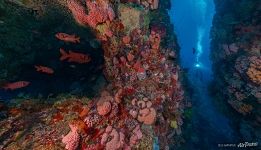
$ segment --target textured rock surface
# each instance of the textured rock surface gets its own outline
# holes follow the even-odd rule
[[[221,2],[216,0],[216,14],[214,18],[212,32],[211,30],[212,44],[212,56],[214,72],[214,84],[213,93],[219,102],[225,102],[225,104],[229,105],[241,115],[240,117],[235,119],[240,128],[244,127],[246,124],[250,125],[252,129],[257,129],[260,125],[261,109],[260,105],[261,99],[261,88],[260,69],[261,53],[260,44],[261,40],[260,37],[261,33],[260,18],[261,5],[260,2],[253,0],[246,1],[242,0],[235,2],[230,0]],[[242,136],[248,134],[252,135],[247,139],[260,139],[257,134],[260,134],[260,130],[255,130],[255,132],[244,132]],[[233,116],[237,116],[236,112]]]
[[[109,84],[91,100],[81,98],[61,96],[58,102],[54,104],[39,105],[17,104],[19,109],[8,109],[10,114],[17,117],[9,116],[0,121],[1,125],[5,127],[0,133],[0,146],[8,150],[17,149],[68,149],[73,150],[77,148],[86,150],[87,149],[153,149],[154,138],[158,139],[157,145],[162,149],[166,149],[170,145],[174,146],[181,142],[182,125],[184,104],[183,105],[184,93],[180,81],[181,69],[177,63],[178,49],[171,27],[167,11],[166,1],[160,5],[157,0],[144,0],[139,2],[135,5],[129,1],[120,4],[115,1],[92,0],[86,0],[85,4],[77,0],[69,0],[68,3],[62,3],[68,11],[70,16],[74,18],[76,23],[92,31],[101,44],[104,51],[104,74]],[[178,120],[174,129],[169,120]],[[175,56],[173,59],[168,59],[170,55]],[[157,27],[155,27],[156,24],[165,24]],[[38,118],[39,122],[31,123]],[[42,109],[29,109],[33,107]],[[168,137],[172,132],[174,135]],[[133,15],[133,19],[128,15]],[[152,30],[149,26],[154,26]]]

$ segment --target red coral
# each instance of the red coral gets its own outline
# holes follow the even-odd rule
[[[81,25],[85,25],[88,24],[88,19],[87,19],[88,17],[85,11],[85,8],[74,0],[68,0],[67,3],[68,6],[72,13],[74,18],[77,22],[78,23]]]
[[[91,0],[86,0],[86,4],[89,11],[87,15],[86,13],[83,6],[75,1],[76,0],[68,0],[67,2],[68,6],[77,22],[82,25],[88,25],[92,27],[92,28],[96,28],[97,25],[103,23],[104,23],[107,21],[111,21],[113,20],[115,16],[114,12],[107,2],[102,2],[98,3],[94,2],[89,1]]]
[[[153,50],[158,50],[160,46],[161,39],[160,34],[157,33],[153,31],[152,30],[149,38],[149,39],[151,47]]]
[[[165,25],[161,24],[155,24],[157,25],[152,25],[151,27],[151,31],[154,31],[155,33],[159,33],[160,37],[165,37],[166,35],[166,29]]]

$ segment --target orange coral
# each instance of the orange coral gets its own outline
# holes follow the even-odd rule
[[[19,108],[11,108],[9,111],[10,115],[13,116],[17,116],[22,114],[24,112]]]
[[[228,101],[228,102],[235,110],[244,115],[248,114],[249,113],[253,110],[253,106],[248,104],[242,103],[244,102],[236,101]]]
[[[239,112],[243,113],[244,114],[251,112],[253,108],[251,105],[247,104],[242,104],[240,108],[239,107]]]
[[[76,119],[72,121],[71,124],[76,127],[79,133],[83,133],[86,134],[88,129],[88,128],[84,121],[80,119]]]
[[[154,123],[156,119],[156,110],[152,107],[150,106],[152,106],[152,102],[147,100],[141,100],[137,101],[137,99],[133,99],[132,101],[132,105],[139,108],[138,111],[137,111],[133,109],[129,111],[130,115],[134,118],[137,118],[138,121],[143,123],[147,125],[150,125]],[[146,99],[145,97],[144,99]]]
[[[83,108],[79,115],[81,118],[85,118],[88,114],[90,110],[88,107],[83,107]]]
[[[64,118],[62,114],[58,112],[58,113],[53,116],[53,120],[52,120],[55,124],[55,122],[59,122],[60,121],[64,119],[62,118]]]
[[[119,89],[117,93],[116,93],[114,98],[115,100],[118,104],[121,103],[123,95],[123,89]]]
[[[130,38],[129,36],[124,36],[122,39],[123,43],[125,44],[129,44],[131,39]]]
[[[250,58],[251,64],[250,62],[250,66],[247,71],[247,74],[251,81],[257,84],[261,85],[261,57],[258,57],[254,56]]]

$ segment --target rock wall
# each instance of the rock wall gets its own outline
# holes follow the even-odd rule
[[[105,67],[104,72],[106,77],[110,83],[108,87],[102,92],[101,97],[97,98],[96,106],[91,113],[87,115],[85,122],[93,128],[106,128],[101,137],[101,142],[97,139],[92,139],[92,142],[107,149],[130,149],[135,148],[142,149],[146,148],[151,149],[154,147],[166,148],[173,144],[175,135],[181,135],[182,115],[184,105],[182,101],[184,92],[182,89],[179,77],[180,67],[173,60],[177,60],[178,53],[177,52],[178,48],[176,42],[169,25],[169,17],[167,13],[166,7],[157,1],[124,1],[124,3],[117,1],[87,1],[83,4],[73,0],[69,0],[68,6],[77,22],[81,25],[91,28],[101,42],[104,51]],[[93,122],[93,115],[103,119],[99,120]],[[107,126],[103,126],[105,120],[108,120]],[[88,11],[83,11],[86,6]],[[120,137],[114,140],[115,136]],[[159,10],[155,10],[158,6]],[[70,144],[68,141],[64,143]]]
[[[168,0],[159,1],[155,0],[109,0],[89,0],[83,1],[73,0],[69,0],[65,3],[61,2],[70,12],[76,22],[87,30],[91,28],[92,32],[101,43],[104,51],[104,57],[105,63],[104,74],[109,83],[97,96],[92,99],[62,96],[55,104],[46,104],[38,110],[33,109],[38,108],[41,104],[33,103],[28,102],[28,100],[13,108],[7,108],[3,105],[0,105],[8,116],[0,122],[5,128],[1,131],[0,148],[11,149],[63,149],[74,150],[78,149],[91,150],[108,149],[106,150],[127,149],[163,149],[174,148],[182,142],[183,111],[186,104],[183,102],[184,98],[184,92],[181,83],[181,70],[178,64],[178,49],[176,38],[173,34],[173,31],[167,9],[171,6]],[[39,121],[27,127],[35,118]],[[37,104],[38,107],[33,106]]]
[[[261,125],[261,110],[260,106],[261,100],[261,43],[261,28],[260,24],[261,2],[254,0],[240,0],[236,1],[230,0],[215,0],[216,8],[216,15],[214,16],[213,25],[211,33],[212,43],[211,47],[212,51],[211,56],[213,61],[214,75],[214,80],[212,92],[218,101],[224,101],[226,104],[232,106],[227,109],[233,109],[240,114],[239,116],[235,115],[231,115],[238,121],[238,127],[242,136],[246,139],[256,139],[261,132],[255,128]],[[252,127],[247,131],[246,126],[250,126]],[[250,133],[249,137],[246,133]]]

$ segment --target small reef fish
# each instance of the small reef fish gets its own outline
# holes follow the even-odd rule
[[[80,53],[69,51],[69,53],[67,53],[64,49],[60,48],[60,51],[61,55],[60,60],[62,61],[66,59],[68,59],[68,62],[73,62],[83,64],[83,63],[87,63],[91,61],[91,57],[88,55]]]
[[[13,90],[25,87],[29,85],[30,83],[31,82],[23,81],[16,81],[18,82],[8,83],[2,87],[3,89],[7,90],[10,89],[8,90]]]
[[[75,35],[71,35],[64,33],[59,33],[55,34],[55,37],[60,40],[67,42],[76,43],[80,43],[80,37],[78,37]]]
[[[36,69],[36,71],[48,74],[53,74],[54,72],[55,71],[51,68],[43,66],[34,66]]]

